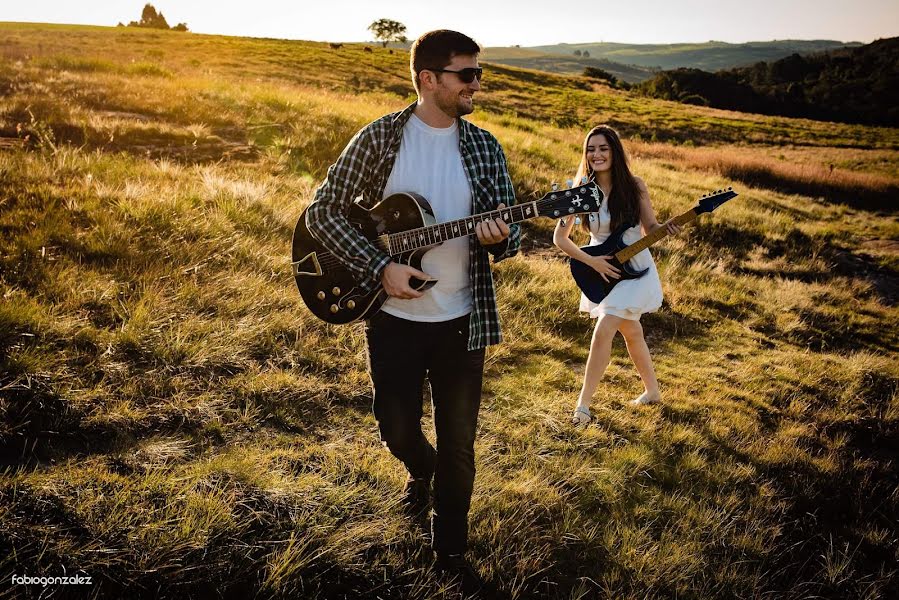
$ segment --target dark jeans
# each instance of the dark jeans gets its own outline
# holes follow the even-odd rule
[[[438,323],[413,322],[379,312],[366,325],[369,367],[374,392],[373,409],[382,442],[406,467],[413,478],[427,478],[434,474],[434,499],[432,519],[433,547],[436,552],[449,554],[463,553],[467,549],[468,517],[475,473],[474,444],[483,378],[484,350],[468,351],[467,346],[469,335],[469,316]],[[436,451],[423,434],[421,424],[423,412],[423,384],[426,377],[430,385],[437,444]]]

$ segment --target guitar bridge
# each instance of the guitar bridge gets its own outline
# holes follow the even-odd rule
[[[301,259],[297,261],[291,262],[292,270],[295,277],[303,275],[314,276],[322,276],[323,272],[315,252],[311,252]]]

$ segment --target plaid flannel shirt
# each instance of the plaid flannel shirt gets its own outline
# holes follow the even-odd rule
[[[363,290],[369,291],[379,284],[382,272],[391,260],[390,256],[362,236],[346,219],[352,202],[361,196],[360,204],[368,209],[383,199],[383,192],[400,148],[403,130],[417,104],[413,104],[402,111],[384,116],[361,129],[348,144],[315,193],[313,203],[307,211],[306,224],[311,234],[332,253],[352,273]],[[516,201],[503,150],[493,135],[459,118],[460,153],[472,194],[471,215],[495,210],[500,202],[510,207]],[[504,242],[491,246],[482,246],[474,235],[469,236],[470,271],[473,308],[470,318],[469,350],[479,349],[501,341],[502,337],[488,253],[494,254],[494,262],[516,255],[520,245],[520,227],[516,224],[509,224],[510,235]]]

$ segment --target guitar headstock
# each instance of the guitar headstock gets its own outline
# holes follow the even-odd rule
[[[557,219],[574,214],[597,212],[603,199],[603,193],[595,182],[586,182],[568,189],[551,191],[536,202],[539,215]]]
[[[699,214],[713,211],[719,206],[738,195],[731,186],[727,188],[706,194],[701,197],[697,206],[694,210]]]

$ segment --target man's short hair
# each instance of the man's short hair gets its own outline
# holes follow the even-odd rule
[[[412,45],[410,51],[410,68],[414,86],[417,93],[419,89],[419,71],[429,68],[441,69],[447,66],[456,55],[478,55],[482,49],[473,39],[459,32],[448,30],[435,30],[426,33],[419,37]]]

